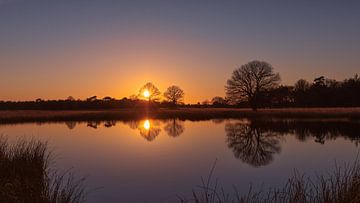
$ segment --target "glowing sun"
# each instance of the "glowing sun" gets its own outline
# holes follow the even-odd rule
[[[146,89],[143,93],[143,96],[147,98],[151,97],[150,96],[150,92],[147,90]]]
[[[151,126],[151,125],[149,120],[145,120],[144,124],[143,125],[143,126],[145,130],[149,130]]]

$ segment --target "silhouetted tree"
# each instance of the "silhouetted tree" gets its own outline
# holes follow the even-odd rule
[[[276,134],[269,131],[264,131],[258,126],[256,126],[251,123],[243,123],[239,122],[234,124],[228,122],[225,127],[226,134],[228,147],[233,150],[235,157],[252,166],[257,167],[264,166],[270,163],[273,159],[273,155],[280,152],[281,148],[279,142],[279,140]]]
[[[130,98],[130,100],[135,100],[133,101],[138,100],[138,95],[132,95],[128,98]]]
[[[158,101],[161,94],[159,90],[153,83],[149,82],[147,83],[140,89],[139,93],[139,97],[143,97],[144,96],[143,94],[145,90],[149,91],[149,98],[148,96],[149,101]]]
[[[303,92],[307,91],[310,87],[311,86],[309,82],[303,79],[299,79],[295,84],[294,86],[294,90],[298,92]]]
[[[222,107],[226,106],[227,102],[223,97],[218,96],[214,97],[211,101],[212,105],[216,107]]]
[[[170,103],[171,101],[173,105],[175,105],[182,101],[184,97],[184,91],[179,87],[174,85],[169,87],[168,87],[164,94],[164,96]]]
[[[293,91],[293,87],[287,86],[280,86],[276,88],[269,91],[267,95],[266,93],[265,96],[269,98],[264,98],[262,99],[263,103],[268,106],[273,107],[287,107],[291,106],[294,102],[294,98],[292,93]],[[268,100],[270,100],[270,104],[267,104]]]
[[[294,88],[294,99],[295,105],[300,106],[307,106],[309,102],[309,97],[308,92],[311,87],[311,84],[305,80],[304,79],[300,79],[295,83]]]
[[[210,101],[207,99],[203,101],[202,100],[201,105],[205,106],[209,106],[211,103],[211,101]]]
[[[66,100],[69,101],[75,101],[75,98],[71,96],[68,96]]]
[[[268,90],[277,86],[280,80],[279,74],[273,72],[273,67],[269,63],[262,61],[256,61],[256,60],[248,63],[233,71],[231,78],[227,82],[226,88],[226,93],[229,99],[237,103],[238,103],[244,100],[248,101],[252,109],[255,110],[258,108],[260,95],[262,92]]]
[[[173,121],[168,122],[164,128],[164,129],[167,133],[168,135],[172,137],[176,137],[182,134],[183,133],[185,128],[184,127],[183,122],[176,119],[171,120]]]
[[[111,101],[115,100],[115,99],[109,96],[107,96],[103,98],[103,101]]]
[[[97,96],[93,96],[86,99],[86,100],[91,102],[92,101],[96,101],[97,100]]]
[[[360,89],[360,77],[357,75],[359,74],[355,74],[353,78],[346,79],[342,84],[341,90],[342,89],[341,93],[342,97],[342,104],[348,106],[360,106],[360,93],[359,95]]]
[[[314,81],[313,81],[315,86],[324,86],[325,84],[325,77],[323,76],[321,76],[316,78],[315,77]]]

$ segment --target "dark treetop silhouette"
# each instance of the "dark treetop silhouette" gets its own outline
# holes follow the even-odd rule
[[[166,91],[164,93],[164,97],[175,106],[177,104],[183,100],[184,96],[184,91],[179,87],[174,85],[169,87],[168,87]]]
[[[233,71],[231,78],[227,81],[227,85],[225,86],[226,94],[231,101],[235,103],[238,103],[244,100],[248,101],[252,109],[255,110],[258,108],[261,93],[277,86],[280,80],[279,74],[273,72],[273,67],[268,63],[263,61],[259,61],[255,60],[248,63]]]
[[[171,86],[165,91],[164,96],[167,100],[160,102],[161,93],[155,85],[149,82],[142,87],[137,96],[135,95],[129,98],[116,99],[109,96],[100,99],[96,96],[92,96],[84,100],[76,99],[71,96],[63,100],[44,100],[40,98],[33,101],[21,101],[17,102],[9,101],[0,101],[0,110],[78,110],[111,109],[147,107],[151,104],[151,107],[174,107],[174,106],[187,107],[250,107],[256,110],[257,108],[280,107],[360,107],[360,78],[356,73],[354,77],[339,81],[329,79],[324,76],[316,77],[311,84],[303,79],[298,80],[293,86],[278,86],[280,79],[279,74],[273,72],[273,68],[269,63],[261,61],[252,61],[244,65],[234,71],[225,88],[227,97],[224,98],[217,96],[211,100],[206,100],[201,104],[183,104],[184,91],[178,86]],[[145,90],[148,95],[144,95]]]
[[[159,97],[161,94],[159,90],[153,83],[149,82],[148,81],[139,91],[139,97],[141,98],[148,97],[148,100],[151,101],[158,101],[160,99]],[[148,91],[148,95],[146,95],[145,97],[144,92]]]

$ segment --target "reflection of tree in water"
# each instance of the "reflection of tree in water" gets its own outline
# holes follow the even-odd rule
[[[211,121],[215,124],[220,124],[224,122],[226,120],[224,119],[212,119]]]
[[[91,128],[97,129],[98,127],[101,123],[100,121],[88,121],[87,124],[88,127],[93,127]]]
[[[151,141],[152,141],[160,134],[161,130],[161,125],[159,121],[150,120],[146,119],[147,120],[137,121],[131,121],[127,122],[130,128],[139,130],[141,136],[145,138],[146,140]]]
[[[335,119],[328,120],[324,119],[320,120],[308,120],[304,119],[282,120],[273,120],[266,120],[252,121],[265,130],[270,131],[280,135],[284,135],[293,134],[300,141],[307,141],[308,139],[312,139],[316,142],[322,144],[329,140],[334,140],[340,137],[347,139],[355,143],[356,147],[360,140],[360,123],[356,121],[340,120],[333,120]]]
[[[134,130],[138,128],[139,122],[140,121],[130,120],[132,121],[127,121],[126,123],[130,128]]]
[[[183,121],[181,121],[177,119],[173,119],[172,121],[168,122],[164,128],[164,129],[167,133],[168,135],[172,137],[176,137],[182,134],[183,133],[185,128],[184,127]]]
[[[76,122],[74,121],[69,121],[65,122],[66,126],[71,130],[75,128],[76,126]]]
[[[104,123],[104,127],[108,128],[112,127],[116,125],[116,121],[112,120],[113,121],[105,121]]]
[[[275,134],[269,131],[264,131],[260,128],[254,125],[247,123],[236,123],[234,124],[230,123],[226,123],[225,129],[227,136],[226,142],[227,140],[228,147],[232,149],[235,157],[252,166],[257,167],[263,166],[269,164],[273,159],[273,154],[278,153],[282,150],[281,149],[279,141],[279,137]]]

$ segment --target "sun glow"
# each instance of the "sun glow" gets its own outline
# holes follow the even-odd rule
[[[150,96],[150,92],[147,90],[146,89],[143,93],[143,96],[147,98],[151,97]]]
[[[149,130],[151,126],[151,125],[149,120],[145,120],[143,125],[144,129]]]

